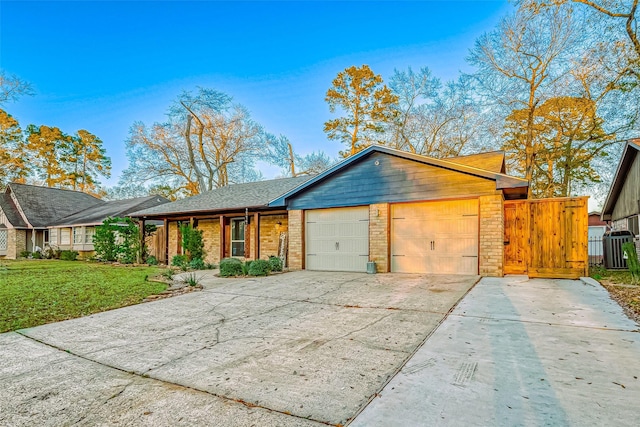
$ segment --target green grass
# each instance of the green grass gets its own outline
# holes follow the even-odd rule
[[[590,267],[589,271],[589,275],[593,278],[597,280],[606,280],[616,284],[629,284],[633,283],[632,273],[628,270],[608,270],[602,267]]]
[[[148,296],[166,290],[166,284],[145,281],[147,277],[160,274],[161,269],[156,267],[124,267],[78,261],[38,260],[26,261],[0,261],[0,333],[9,331],[82,316],[138,303]]]

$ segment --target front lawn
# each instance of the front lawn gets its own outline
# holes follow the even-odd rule
[[[614,299],[622,306],[630,317],[637,321],[640,321],[640,286],[634,285],[631,273],[627,270],[607,270],[603,268],[590,268],[590,276],[600,282]]]
[[[26,260],[24,261],[0,261],[0,333],[9,331],[82,316],[138,303],[148,296],[166,290],[166,284],[146,281],[147,277],[158,275],[161,269],[156,267],[139,267],[117,266],[77,261],[39,260]]]

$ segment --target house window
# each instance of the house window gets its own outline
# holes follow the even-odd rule
[[[82,244],[83,242],[83,229],[80,227],[74,227],[73,230],[73,243],[76,244]]]
[[[245,223],[244,219],[231,219],[231,256],[236,257],[244,257],[245,239]]]
[[[87,244],[92,244],[95,233],[95,227],[87,227],[85,230],[84,242]]]
[[[60,230],[60,245],[70,245],[71,241],[71,229],[69,228],[63,228],[61,229]]]
[[[0,252],[5,252],[7,251],[8,243],[8,230],[4,229],[0,229]]]
[[[632,217],[627,218],[627,229],[633,233],[636,236],[640,234],[638,217],[637,215]]]
[[[58,243],[58,229],[57,229],[54,228],[49,230],[49,241],[50,245],[57,245]]]

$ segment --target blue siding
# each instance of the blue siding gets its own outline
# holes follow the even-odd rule
[[[290,199],[288,203],[288,209],[310,209],[365,205],[377,203],[432,200],[457,197],[472,197],[487,194],[495,194],[496,185],[494,180],[483,178],[434,166],[424,164],[383,153],[375,152]]]

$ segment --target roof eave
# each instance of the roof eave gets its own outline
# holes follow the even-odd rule
[[[237,212],[247,210],[255,211],[257,210],[270,211],[275,209],[269,205],[256,205],[252,206],[243,206],[219,209],[204,209],[185,211],[155,213],[135,212],[126,216],[134,218],[146,219],[171,217],[182,216],[189,216],[192,214],[207,214],[218,215],[233,212]]]

